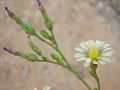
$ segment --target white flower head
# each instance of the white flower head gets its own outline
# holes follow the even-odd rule
[[[34,90],[39,90],[36,88],[34,88]]]
[[[76,51],[77,49],[78,53],[75,54],[76,61],[80,61],[84,60],[85,61],[84,66],[84,67],[88,67],[90,63],[97,64],[99,63],[102,64],[110,63],[111,61],[110,57],[112,54],[113,52],[111,47],[110,49],[110,45],[104,42],[96,40],[94,41],[95,40],[91,40],[84,42],[80,44],[80,46],[75,48]]]
[[[42,89],[45,90],[56,90],[52,88],[54,87],[49,86],[46,86]]]

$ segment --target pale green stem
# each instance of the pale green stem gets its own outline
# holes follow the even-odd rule
[[[37,34],[33,35],[35,36],[42,41],[50,46],[55,49],[55,47],[51,44],[42,38]]]
[[[99,90],[100,90],[100,80],[95,70],[95,76],[94,77],[97,83],[98,89]]]

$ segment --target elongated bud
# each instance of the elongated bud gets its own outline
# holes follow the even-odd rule
[[[55,60],[60,64],[61,64],[66,67],[68,67],[68,64],[63,60],[61,55],[57,52],[53,52],[52,54],[51,52],[51,57]]]
[[[31,53],[24,53],[17,51],[15,51],[11,49],[4,47],[3,49],[8,52],[16,56],[22,57],[23,58],[29,61],[34,62],[38,60],[38,58],[36,57],[37,56]]]
[[[51,40],[53,40],[53,39],[52,35],[48,35],[50,34],[44,30],[41,30],[40,33],[44,38]]]
[[[20,19],[19,17],[15,16],[16,15],[12,12],[6,7],[5,8],[5,9],[10,17],[14,20],[17,22],[15,23],[18,23],[25,32],[26,34],[31,35],[35,35],[35,29],[31,26],[33,25],[28,24]]]
[[[42,5],[41,1],[39,0],[37,0],[38,5],[44,19],[44,22],[47,29],[51,31],[53,28],[52,22],[48,15],[47,14],[46,10],[45,9]]]
[[[25,32],[26,34],[31,35],[35,35],[35,33],[36,35],[35,30],[32,26],[33,25],[28,24],[20,19],[21,18],[17,17],[15,18],[16,22],[17,23],[18,23]]]
[[[28,44],[33,51],[39,55],[41,55],[41,51],[37,45],[30,41],[29,40]]]
[[[9,10],[8,7],[5,7],[5,9],[8,14],[11,18],[14,18],[15,17],[14,13]]]
[[[19,56],[29,61],[34,62],[38,60],[37,56],[31,53],[27,53],[17,52],[12,53],[16,56]]]
[[[56,60],[62,60],[62,58],[58,52],[53,52],[52,54],[51,52],[51,57]]]

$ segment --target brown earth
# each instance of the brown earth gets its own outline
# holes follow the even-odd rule
[[[26,52],[32,52],[28,46],[27,45],[27,41],[28,41],[26,36],[22,29],[12,20],[9,18],[4,10],[4,7],[7,6],[12,10],[20,17],[24,20],[32,24],[37,29],[37,33],[39,30],[43,28],[43,20],[40,13],[39,12],[36,0],[0,0],[0,90],[33,90],[34,87],[36,87],[40,90],[45,86],[48,85],[52,86],[58,90],[87,90],[85,86],[71,73],[65,69],[61,67],[52,64],[42,63],[32,63],[18,57],[14,57],[1,49],[5,46],[18,50]],[[99,75],[101,79],[101,90],[120,90],[120,84],[119,86],[120,80],[120,54],[119,56],[120,48],[120,42],[119,38],[120,38],[119,34],[120,32],[116,25],[118,24],[119,27],[119,23],[116,24],[117,20],[117,18],[115,22],[114,17],[113,15],[113,19],[106,18],[111,16],[111,14],[105,14],[108,12],[100,12],[97,7],[93,4],[94,0],[91,2],[87,0],[43,0],[45,7],[53,21],[54,25],[54,31],[56,38],[60,45],[60,46],[68,60],[74,67],[82,73],[83,73],[83,76],[93,88],[94,87],[96,86],[94,79],[90,77],[89,76],[87,72],[88,69],[83,67],[83,63],[77,63],[74,58],[74,54],[75,52],[74,48],[80,43],[83,41],[94,39],[95,40],[101,40],[111,44],[111,46],[114,50],[114,54],[112,58],[112,62],[111,64],[103,65],[99,65],[98,72]],[[34,38],[32,38],[32,40],[38,43],[42,49],[43,52],[48,56],[52,49],[41,42]],[[113,12],[112,15],[114,14]]]

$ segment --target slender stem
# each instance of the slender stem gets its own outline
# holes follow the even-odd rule
[[[48,62],[53,64],[60,65],[59,63],[52,61],[48,60],[50,61],[40,60],[38,59],[39,62]]]
[[[35,34],[36,37],[42,41],[50,46],[55,49],[55,47],[51,44],[42,38],[37,34]]]
[[[95,71],[95,76],[94,77],[97,83],[98,89],[99,90],[100,90],[100,80],[96,72]]]

